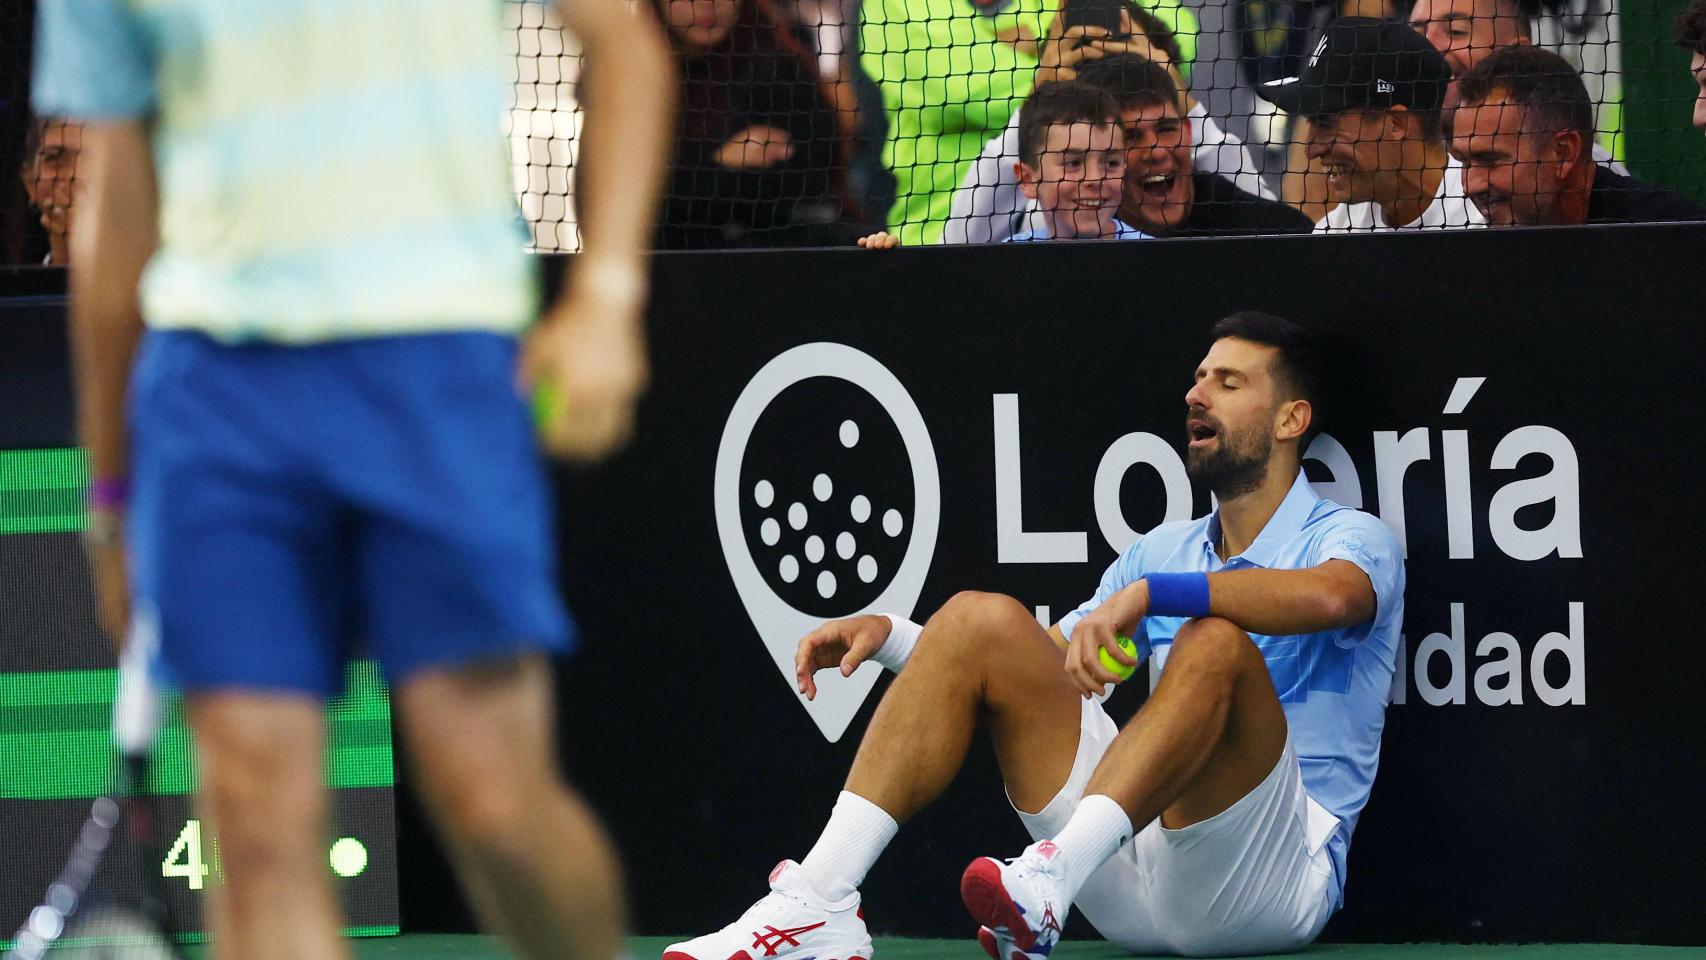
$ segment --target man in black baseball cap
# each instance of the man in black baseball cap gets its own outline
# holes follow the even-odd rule
[[[1316,232],[1380,231],[1405,228],[1478,226],[1485,223],[1479,210],[1464,198],[1460,165],[1450,155],[1442,130],[1440,110],[1453,75],[1445,58],[1424,38],[1399,21],[1345,16],[1327,26],[1300,75],[1263,84],[1256,92],[1285,111],[1308,119],[1307,155],[1325,167],[1330,199],[1337,204],[1316,226]]]

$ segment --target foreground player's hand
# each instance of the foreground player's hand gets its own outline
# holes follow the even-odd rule
[[[547,408],[541,411],[540,439],[548,454],[573,461],[592,462],[603,459],[622,447],[632,433],[636,403],[650,381],[640,316],[644,294],[611,294],[576,285],[548,311],[524,342],[520,370],[521,387],[528,392],[544,385]]]
[[[879,650],[888,638],[891,625],[886,617],[878,615],[864,615],[846,619],[830,621],[802,638],[797,649],[795,664],[798,690],[809,700],[815,699],[817,687],[812,676],[819,670],[838,666],[843,677],[850,676],[856,668]]]
[[[110,511],[101,511],[91,508],[89,526],[90,535],[85,537],[85,551],[90,567],[91,579],[95,592],[98,625],[106,635],[116,651],[122,648],[130,617],[130,603],[126,555],[120,516]]]
[[[1135,667],[1139,661],[1120,648],[1116,638],[1123,628],[1108,611],[1107,603],[1081,620],[1073,630],[1066,654],[1064,670],[1082,695],[1087,698],[1101,694],[1107,684],[1120,682],[1118,678],[1101,663],[1099,653],[1105,649],[1116,662]]]

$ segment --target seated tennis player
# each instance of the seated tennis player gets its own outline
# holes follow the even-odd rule
[[[785,859],[770,875],[770,893],[723,930],[668,947],[663,960],[870,958],[872,950],[858,888],[901,824],[938,796],[958,772],[981,716],[994,742],[1010,803],[1037,842],[1008,861],[980,857],[964,871],[960,890],[992,960],[1038,960],[1050,954],[1072,905],[1108,940],[1134,953],[1200,955],[1280,953],[1308,945],[1343,902],[1348,846],[1376,772],[1403,611],[1403,550],[1379,519],[1318,497],[1299,467],[1320,376],[1315,349],[1303,329],[1267,314],[1239,313],[1220,321],[1185,399],[1188,473],[1216,495],[1219,507],[1201,519],[1163,524],[1137,540],[1109,567],[1088,601],[1045,632],[1025,607],[1007,596],[961,592],[920,627],[888,614],[831,621],[801,640],[797,657],[799,689],[815,697],[814,672],[835,667],[844,675],[869,658],[898,673],[872,720],[822,837],[800,863]],[[1146,704],[1122,731],[1099,705],[1115,675],[1097,660],[1103,650],[1125,665],[1152,659],[1160,678]],[[1138,658],[1118,652],[1117,635],[1133,637]]]

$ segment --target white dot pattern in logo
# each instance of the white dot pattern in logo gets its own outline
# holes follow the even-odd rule
[[[941,509],[938,470],[928,431],[912,398],[889,370],[869,355],[841,344],[813,343],[787,350],[757,371],[731,409],[719,447],[714,484],[714,501],[719,537],[734,584],[769,654],[791,690],[794,686],[793,659],[799,639],[829,618],[879,611],[912,616],[933,553]],[[803,705],[828,739],[838,739],[870,689],[878,668],[870,663],[845,679],[828,670],[819,676],[819,697]]]
[[[755,494],[740,507],[740,526],[760,570],[772,570],[770,585],[793,609],[827,618],[841,616],[871,601],[881,591],[886,574],[897,570],[909,542],[907,517],[914,511],[914,491],[909,472],[893,469],[907,459],[901,433],[874,398],[846,380],[819,377],[786,388],[758,418],[750,434],[739,485]],[[786,577],[776,560],[786,554],[798,563]],[[854,414],[837,422],[826,411],[839,415],[845,410]],[[856,432],[860,441],[849,446],[844,440]],[[863,542],[852,533],[863,526]]]

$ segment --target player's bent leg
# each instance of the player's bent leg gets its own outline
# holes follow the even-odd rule
[[[1188,622],[1174,639],[1160,683],[1139,713],[1122,731],[1103,758],[1085,792],[1114,798],[1138,828],[1159,817],[1164,827],[1176,829],[1213,817],[1243,798],[1269,775],[1286,745],[1287,724],[1263,656],[1245,631],[1225,619],[1209,617]]]
[[[555,751],[552,679],[542,655],[490,661],[454,669],[424,669],[401,680],[396,693],[400,729],[428,808],[462,877],[470,899],[487,927],[508,937],[513,951],[526,960],[555,957],[577,960],[609,960],[619,952],[626,922],[620,865],[613,847],[588,806],[560,779]]]
[[[1183,827],[1214,817],[1244,798],[1273,772],[1287,744],[1285,719],[1260,652],[1244,631],[1223,619],[1205,618],[1188,623],[1176,637],[1161,681],[1136,718],[1114,739],[1085,786],[1083,801],[1057,837],[1034,844],[1008,863],[985,857],[971,863],[962,878],[962,896],[971,915],[991,933],[979,937],[995,960],[1046,956],[1059,939],[1061,925],[1081,887],[1141,827],[1159,818],[1166,827]]]
[[[218,840],[224,882],[210,886],[210,914],[215,956],[237,960],[260,960],[350,956],[339,931],[339,914],[325,860],[330,795],[324,785],[324,702],[307,694],[244,691],[193,692],[186,699],[187,717],[196,742],[200,776],[199,811]]]
[[[986,718],[1009,795],[1021,810],[1039,809],[1055,795],[1070,773],[1078,738],[1080,699],[1063,671],[1064,656],[1026,608],[1009,596],[969,591],[954,595],[926,624],[914,656],[886,692],[862,742],[847,781],[847,789],[876,803],[902,823],[943,791],[961,768],[979,718]]]
[[[961,768],[980,717],[988,720],[1009,792],[1018,804],[1044,805],[1066,781],[1077,745],[1080,708],[1077,695],[1063,673],[1063,655],[1026,609],[1009,597],[967,591],[952,598],[926,624],[913,657],[887,691],[861,743],[843,793],[822,836],[801,864],[784,860],[770,875],[770,893],[722,930],[668,947],[664,960],[729,960],[735,958],[846,960],[872,954],[856,889],[899,825],[939,795]]]

